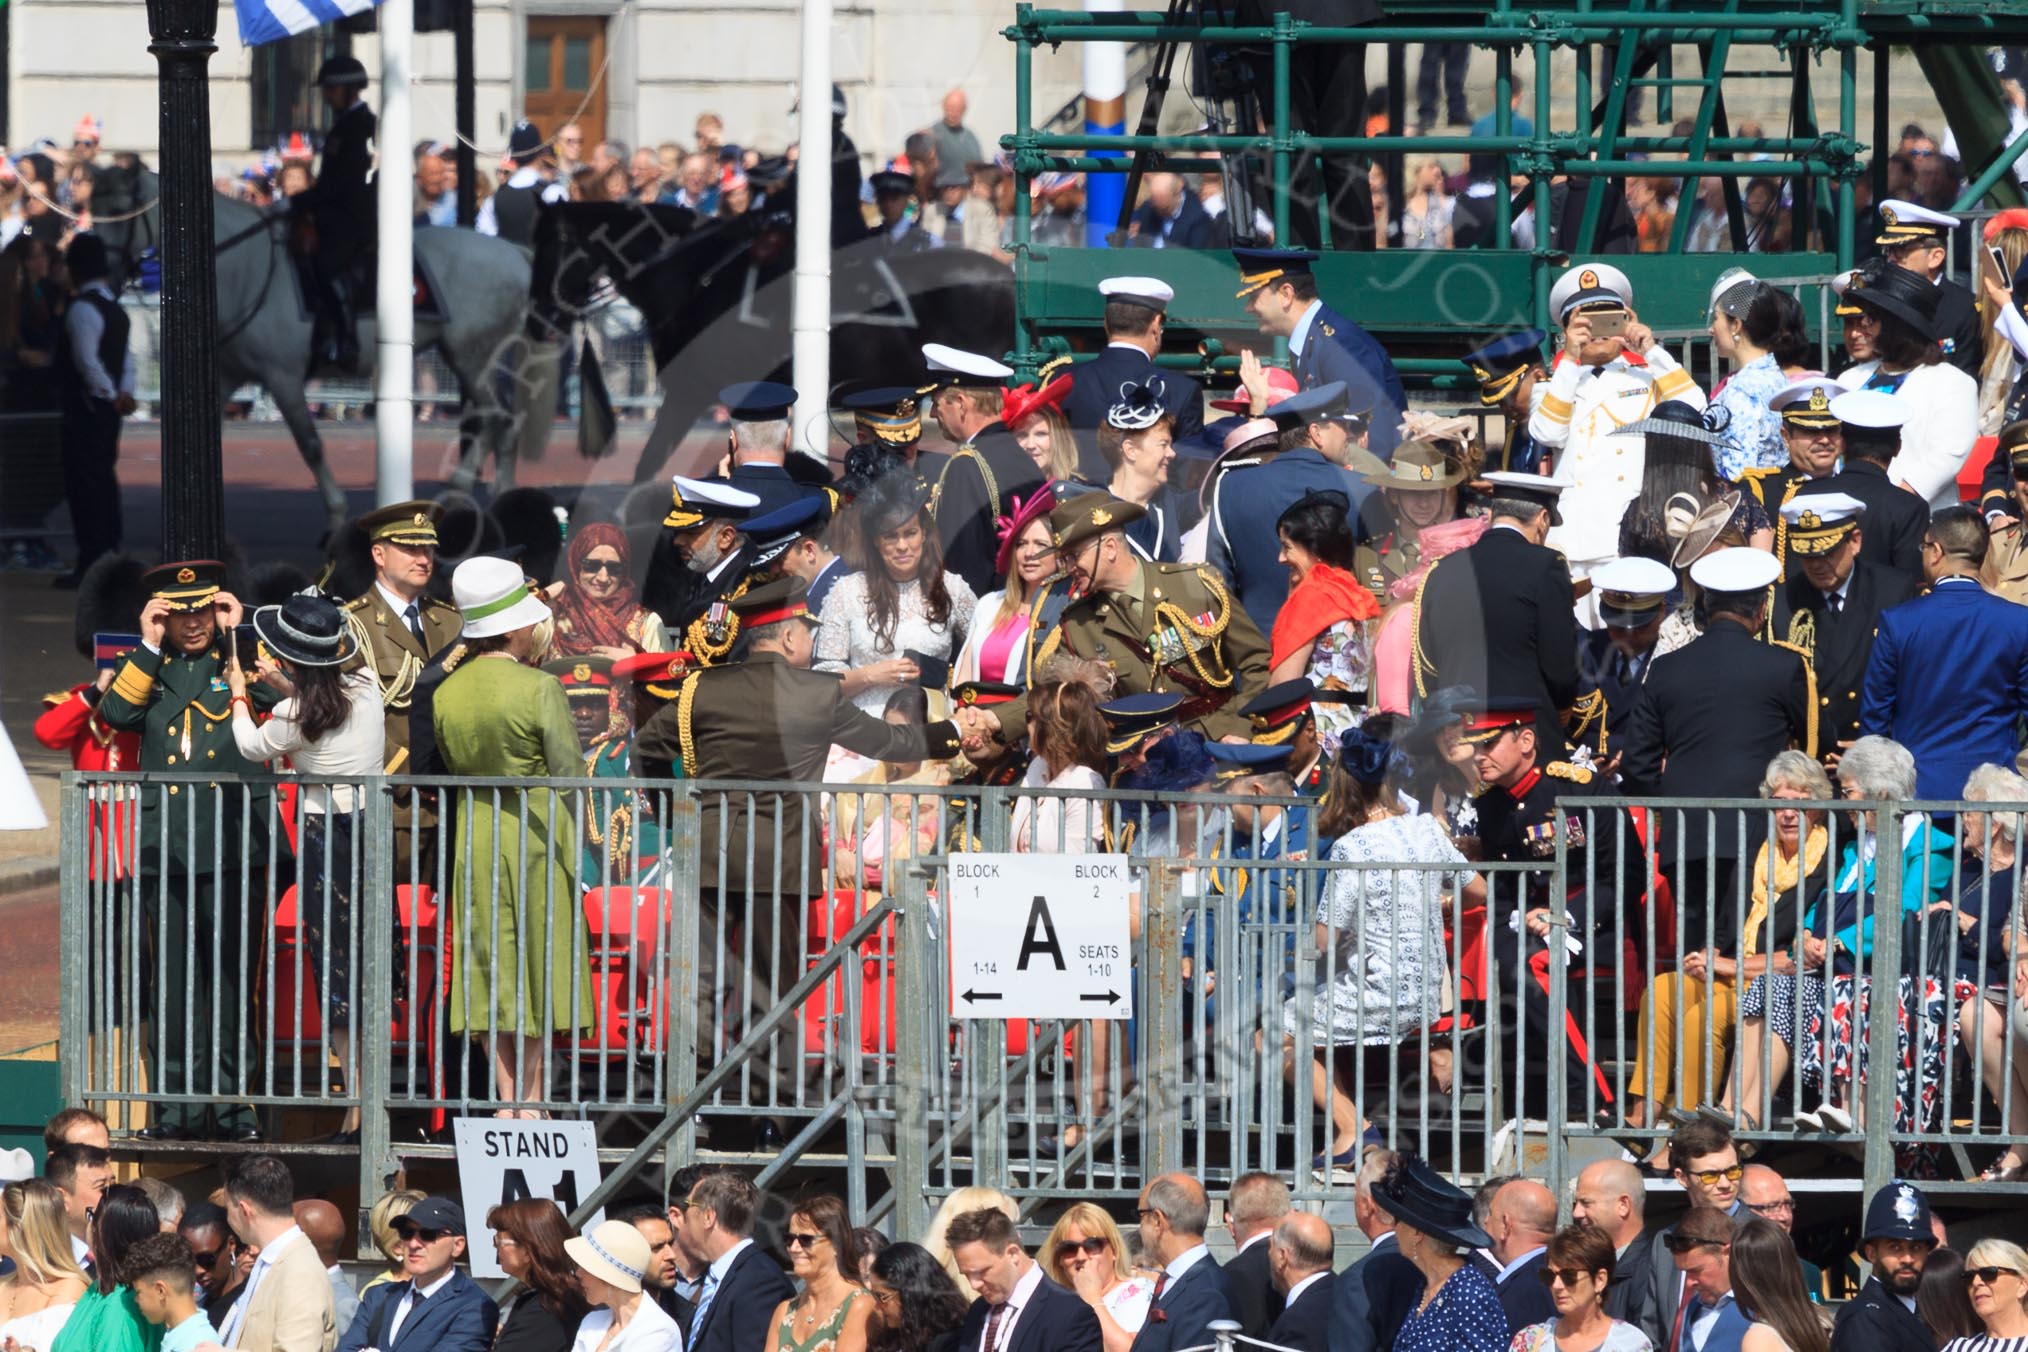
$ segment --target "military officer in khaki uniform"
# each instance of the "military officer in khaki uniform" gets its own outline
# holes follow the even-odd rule
[[[1387,527],[1356,548],[1354,573],[1384,607],[1389,601],[1391,584],[1414,571],[1420,562],[1419,534],[1423,528],[1454,519],[1458,514],[1458,487],[1467,477],[1463,469],[1453,468],[1442,449],[1428,441],[1409,440],[1397,448],[1394,459],[1381,469],[1362,476],[1364,482],[1379,488],[1388,506]]]
[[[1176,718],[1211,739],[1251,740],[1252,726],[1241,709],[1268,687],[1268,645],[1255,624],[1233,600],[1219,574],[1207,565],[1146,563],[1127,544],[1124,528],[1142,514],[1141,506],[1096,492],[1067,499],[1050,513],[1051,530],[1067,580],[1039,590],[1038,603],[1054,587],[1069,585],[1077,592],[1055,629],[1038,641],[1036,670],[1058,652],[1107,663],[1117,675],[1117,696],[1174,691],[1185,696]],[[1026,721],[1026,696],[989,710],[978,710],[965,731],[1018,736]]]
[[[381,691],[386,723],[386,774],[416,774],[411,761],[410,714],[414,688],[425,667],[458,639],[463,624],[457,608],[425,593],[436,567],[437,527],[443,508],[432,502],[410,501],[385,506],[361,518],[360,524],[369,537],[375,582],[365,593],[346,603],[347,619],[360,638],[363,660],[371,664]],[[433,832],[438,822],[432,793],[417,801],[405,790],[394,797],[396,882],[433,882],[433,852],[415,850],[415,831]]]
[[[142,1136],[156,1141],[211,1137],[243,1143],[258,1139],[252,1111],[236,1099],[250,1091],[234,1021],[246,1015],[252,993],[241,988],[250,961],[257,972],[261,909],[270,904],[266,873],[271,793],[264,785],[237,786],[236,778],[265,772],[240,754],[231,728],[232,697],[226,677],[227,649],[240,604],[221,589],[226,569],[214,560],[165,563],[142,576],[150,598],[139,618],[142,645],[128,654],[98,706],[107,727],[140,734],[139,768],[145,772],[216,773],[219,781],[148,786],[141,799],[140,905],[151,927],[158,971],[153,977],[155,1038],[151,1084],[163,1092],[199,1100],[168,1105]],[[272,687],[256,682],[245,698],[263,712],[279,701]]]

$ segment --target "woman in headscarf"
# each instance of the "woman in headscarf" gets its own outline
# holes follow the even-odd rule
[[[617,661],[639,652],[663,652],[671,649],[662,618],[639,603],[626,537],[617,525],[594,521],[578,528],[567,546],[567,576],[549,587],[546,593],[555,616],[554,656],[603,656]]]

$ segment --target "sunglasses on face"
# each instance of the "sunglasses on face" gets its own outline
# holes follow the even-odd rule
[[[871,1294],[875,1304],[884,1307],[898,1301],[900,1292],[890,1289],[874,1289]]]
[[[617,560],[607,560],[589,559],[581,565],[580,572],[586,575],[605,574],[619,577],[623,571],[623,565]]]
[[[397,1236],[404,1244],[419,1240],[426,1244],[434,1244],[452,1232],[436,1229],[424,1229],[416,1227],[397,1227]]]
[[[1081,1252],[1090,1257],[1097,1257],[1108,1249],[1107,1241],[1099,1237],[1092,1237],[1081,1240],[1066,1240],[1059,1243],[1057,1252],[1060,1260],[1066,1261]]]
[[[786,1246],[790,1248],[799,1248],[807,1252],[812,1252],[817,1245],[825,1237],[819,1234],[811,1234],[791,1232],[786,1237]]]
[[[1592,1275],[1583,1269],[1545,1267],[1539,1270],[1539,1277],[1545,1286],[1552,1287],[1560,1283],[1566,1287],[1574,1288],[1580,1279]]]
[[[223,1248],[207,1251],[199,1251],[192,1253],[195,1264],[200,1270],[214,1267],[219,1261],[224,1252]]]
[[[1721,1179],[1737,1183],[1743,1176],[1743,1166],[1736,1164],[1722,1170],[1707,1170],[1685,1171],[1687,1176],[1697,1181],[1701,1186],[1708,1187],[1716,1185]]]
[[[2020,1277],[2020,1273],[2013,1269],[1994,1266],[1967,1269],[1963,1276],[1967,1287],[1976,1282],[1983,1283],[1989,1287],[1993,1286],[2003,1274]]]

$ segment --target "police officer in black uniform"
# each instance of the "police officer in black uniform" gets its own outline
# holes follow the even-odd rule
[[[1921,1285],[1922,1269],[1928,1253],[1936,1247],[1928,1201],[1922,1192],[1909,1183],[1896,1181],[1878,1190],[1867,1207],[1860,1252],[1873,1271],[1857,1296],[1838,1309],[1831,1341],[1831,1352],[1927,1352],[1936,1345],[1924,1321],[1910,1307]]]
[[[545,139],[533,123],[524,120],[516,124],[510,133],[506,159],[514,166],[506,182],[481,207],[475,228],[481,233],[493,235],[532,250],[540,207],[569,200],[567,187],[558,181],[553,144]]]
[[[329,364],[355,374],[360,366],[354,294],[365,282],[362,265],[372,254],[376,213],[375,194],[368,180],[373,168],[376,117],[362,97],[369,76],[359,59],[344,54],[325,60],[316,79],[334,119],[324,141],[320,171],[313,185],[291,201],[291,212],[310,223],[315,234],[310,259],[316,313],[310,370]]]

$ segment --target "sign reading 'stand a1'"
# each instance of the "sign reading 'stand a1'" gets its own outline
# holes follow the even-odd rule
[[[494,1207],[525,1199],[551,1199],[566,1216],[598,1187],[601,1176],[594,1122],[586,1120],[519,1120],[461,1117],[453,1121],[461,1194],[469,1230],[468,1256],[473,1276],[484,1279],[504,1277],[491,1240],[481,1232],[485,1218]],[[603,1218],[603,1210],[583,1222],[586,1231]]]
[[[948,893],[953,1009],[957,1017],[1024,1019],[1124,1018],[1133,1013],[1129,912],[1134,876],[1127,860],[1118,857],[1026,854],[968,854],[951,858]]]

